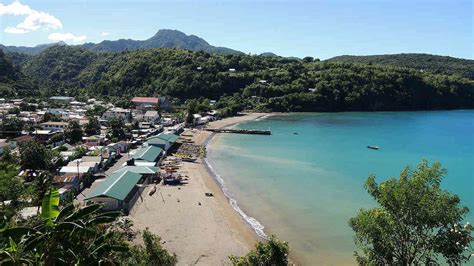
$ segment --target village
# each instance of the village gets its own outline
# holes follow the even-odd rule
[[[145,188],[155,183],[155,186],[150,192],[156,191],[156,184],[173,185],[179,184],[187,177],[178,172],[180,161],[193,162],[205,153],[203,145],[194,145],[189,134],[182,134],[185,129],[186,123],[172,111],[172,107],[165,97],[135,97],[130,100],[132,108],[124,109],[102,101],[90,99],[86,102],[75,101],[74,97],[55,96],[40,105],[26,102],[21,99],[6,101],[0,98],[0,114],[2,135],[7,137],[0,140],[0,156],[6,153],[19,154],[20,145],[35,141],[56,152],[60,158],[54,158],[52,180],[54,186],[58,188],[61,201],[73,201],[78,204],[83,205],[94,203],[102,203],[104,210],[119,210],[127,214]],[[193,122],[187,126],[200,126],[216,119],[217,112],[212,111],[201,114],[193,114]],[[18,175],[26,182],[33,180],[42,170],[21,168]],[[25,218],[35,215],[38,210],[35,206],[23,208],[21,214]],[[23,122],[23,129],[18,128],[10,121]]]

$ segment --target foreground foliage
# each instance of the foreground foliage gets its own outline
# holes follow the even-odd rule
[[[231,256],[229,257],[233,265],[244,266],[257,265],[268,266],[272,265],[277,266],[288,265],[288,260],[289,246],[287,242],[278,240],[275,236],[271,236],[269,240],[265,242],[258,242],[255,246],[254,250],[251,251],[246,255],[242,257]]]
[[[153,264],[153,261],[160,261],[165,265],[175,265],[176,257],[168,254],[160,245],[159,238],[146,231],[144,235],[145,247],[136,246],[129,243],[135,237],[127,230],[123,230],[119,225],[121,212],[100,212],[101,206],[96,204],[79,209],[70,204],[61,210],[59,208],[59,194],[57,189],[50,189],[43,199],[40,219],[31,219],[23,224],[18,224],[13,220],[2,219],[0,229],[0,261],[4,264],[17,265],[21,264],[64,265],[115,264],[127,263],[130,257],[134,257],[133,265],[137,264],[144,265]]]
[[[460,199],[455,195],[441,189],[441,181],[446,172],[439,163],[435,163],[430,166],[427,161],[422,161],[416,169],[405,168],[398,179],[392,178],[377,185],[374,176],[370,176],[365,183],[365,187],[369,193],[376,201],[380,207],[367,210],[361,209],[356,217],[350,219],[349,224],[356,234],[355,239],[362,253],[356,252],[355,255],[360,265],[415,265],[435,263],[439,261],[441,257],[450,264],[459,264],[468,260],[470,255],[465,254],[472,241],[472,226],[468,224],[464,226],[459,225],[469,210],[465,207],[460,207]]]

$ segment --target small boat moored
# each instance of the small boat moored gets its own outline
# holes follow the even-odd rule
[[[379,147],[378,146],[368,145],[367,148],[375,150],[379,150]]]

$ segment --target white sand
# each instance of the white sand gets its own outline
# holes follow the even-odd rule
[[[251,249],[257,240],[255,233],[249,225],[233,210],[228,201],[214,179],[209,173],[202,161],[198,159],[195,163],[183,162],[179,171],[189,177],[188,183],[180,186],[164,186],[160,184],[156,193],[152,196],[148,196],[149,187],[142,195],[144,202],[138,200],[131,212],[130,216],[134,223],[135,228],[142,230],[146,228],[161,237],[165,248],[178,255],[178,265],[218,265],[229,264],[228,255],[244,255]],[[267,114],[253,113],[244,116],[234,117],[212,122],[207,126],[211,128],[220,128],[244,121],[253,120]],[[193,134],[193,139],[196,144],[202,144],[212,133],[200,130],[187,131],[186,134]],[[212,192],[215,197],[205,197],[206,192]]]

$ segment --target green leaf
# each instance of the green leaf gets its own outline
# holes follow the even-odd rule
[[[57,188],[51,188],[44,198],[43,197],[42,208],[41,217],[46,220],[46,224],[49,226],[53,226],[53,222],[58,216],[60,212],[59,209],[59,193]]]
[[[58,221],[60,221],[72,213],[73,213],[74,209],[74,205],[72,204],[71,204],[67,206],[63,209],[62,209],[56,219]]]
[[[99,210],[102,206],[103,205],[98,204],[95,204],[88,206],[76,211],[69,216],[64,219],[64,221],[70,222],[73,221],[80,219],[82,219],[93,213],[94,213]]]

